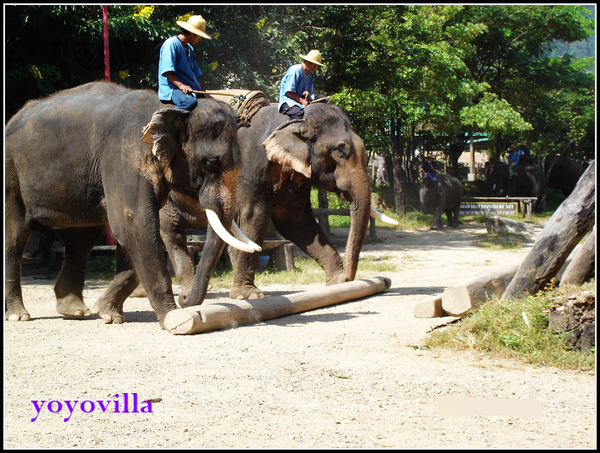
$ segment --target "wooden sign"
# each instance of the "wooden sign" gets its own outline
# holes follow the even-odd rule
[[[518,211],[518,202],[462,202],[460,210],[460,215],[517,215]]]

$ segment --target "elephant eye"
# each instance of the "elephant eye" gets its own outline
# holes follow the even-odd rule
[[[331,150],[331,153],[334,158],[341,159],[346,159],[348,158],[349,150],[347,144],[343,143],[335,147]]]
[[[214,173],[218,173],[220,170],[220,163],[218,158],[217,157],[213,157],[211,158],[204,158],[203,161],[203,165],[207,172]]]

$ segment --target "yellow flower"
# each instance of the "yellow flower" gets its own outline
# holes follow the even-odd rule
[[[136,5],[135,8],[138,12],[134,14],[135,19],[139,17],[142,18],[149,19],[155,9],[155,6]]]
[[[209,64],[210,68],[214,71],[217,67],[218,66],[218,62],[217,61],[213,61],[213,62]]]
[[[37,79],[43,79],[43,77],[38,67],[34,65],[29,65],[29,72]]]
[[[256,22],[255,26],[260,29],[261,28],[265,25],[266,19],[264,18],[262,19],[257,22]]]
[[[124,79],[128,77],[129,75],[129,70],[122,70],[124,71],[120,71],[119,74],[120,79]]]
[[[187,22],[189,18],[193,15],[193,12],[191,12],[186,14],[182,16],[181,16],[177,19],[178,21]]]
[[[277,72],[276,68],[273,68],[272,71],[272,73],[276,73]]]
[[[211,35],[213,39],[218,39],[219,35],[220,37],[220,32],[216,32]]]

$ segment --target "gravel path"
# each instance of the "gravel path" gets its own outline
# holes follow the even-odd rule
[[[160,329],[147,299],[129,299],[125,304],[126,324],[109,326],[95,316],[82,320],[67,319],[57,314],[51,281],[28,276],[23,285],[25,303],[32,316],[30,323],[4,322],[4,448],[453,448],[596,448],[596,381],[594,372],[575,372],[535,367],[514,361],[498,360],[469,352],[429,351],[418,349],[428,331],[455,318],[419,319],[412,316],[413,305],[481,271],[522,261],[533,243],[515,251],[484,251],[473,244],[473,237],[486,232],[482,226],[468,225],[458,230],[377,232],[386,242],[364,247],[364,257],[393,256],[396,272],[381,275],[392,279],[391,289],[372,297],[239,328],[186,336],[174,336]],[[445,414],[441,406],[452,397],[471,397],[473,415]],[[90,306],[106,286],[106,281],[88,281],[84,295]],[[280,285],[261,288],[268,294],[302,291],[316,286]],[[477,411],[500,402],[508,403],[509,414],[497,413],[478,415]],[[521,402],[542,408],[539,413],[512,413]],[[227,297],[225,291],[214,291],[205,303]]]

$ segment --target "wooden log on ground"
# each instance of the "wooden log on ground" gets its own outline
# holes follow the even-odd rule
[[[587,232],[592,229],[595,219],[595,159],[590,164],[579,180],[573,192],[562,203],[547,223],[535,242],[533,247],[521,265],[515,276],[502,296],[502,300],[521,297],[525,293],[534,294],[546,287],[561,268],[571,252]]]
[[[574,284],[579,285],[583,283],[593,276],[595,272],[595,225],[593,229],[588,235],[584,242],[575,248],[572,258],[561,276],[559,285]]]
[[[492,296],[501,296],[513,278],[519,268],[519,265],[513,265],[504,269],[482,272],[466,283],[453,286],[446,288],[442,294],[442,309],[450,316],[461,317],[478,308]]]
[[[191,334],[236,327],[279,317],[285,316],[366,297],[387,290],[391,285],[391,280],[384,277],[376,277],[368,279],[348,282],[284,296],[276,296],[251,300],[232,300],[227,302],[209,303],[171,311],[166,316],[164,322],[165,329],[174,334]]]
[[[495,233],[504,232],[515,233],[519,234],[528,232],[528,228],[526,223],[519,221],[506,218],[498,216],[487,216],[485,222],[486,230],[490,233]]]
[[[431,318],[444,317],[449,316],[444,310],[442,306],[442,296],[436,296],[431,298],[427,299],[416,304],[413,309],[413,315],[418,318]]]

